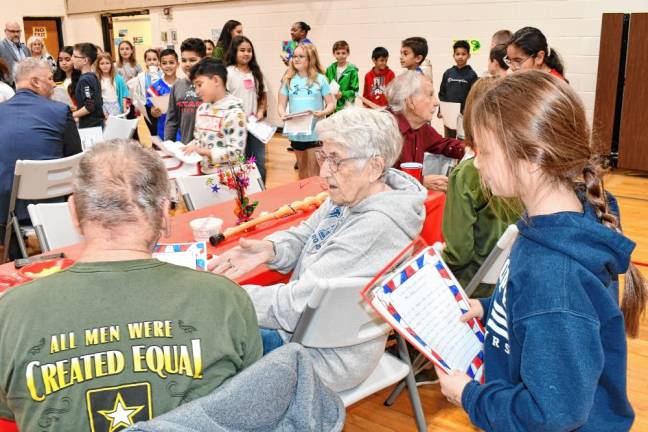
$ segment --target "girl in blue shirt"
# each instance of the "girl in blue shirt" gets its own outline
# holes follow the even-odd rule
[[[471,309],[461,320],[480,317],[485,325],[484,360],[486,383],[480,384],[459,371],[449,375],[438,370],[442,391],[449,401],[464,407],[474,425],[487,431],[628,431],[635,416],[626,394],[626,332],[635,337],[648,294],[640,273],[630,264],[630,255],[636,244],[621,234],[617,201],[604,190],[597,157],[593,152],[590,129],[581,100],[565,81],[543,72],[534,70],[521,72],[503,78],[472,105],[466,130],[473,136],[477,154],[475,164],[492,193],[503,198],[519,198],[526,208],[526,214],[518,223],[519,235],[501,272],[496,289],[491,298],[471,301]],[[618,305],[618,275],[626,272],[622,305]]]
[[[311,132],[307,134],[289,134],[288,137],[295,152],[299,169],[299,179],[319,175],[319,168],[315,156],[315,149],[320,146],[315,129],[315,125],[318,120],[331,114],[335,111],[336,100],[330,92],[328,81],[321,66],[315,46],[310,44],[301,44],[296,47],[290,62],[290,66],[284,75],[278,97],[278,113],[283,119],[286,115],[286,105],[289,105],[290,115],[306,111],[312,111],[314,118],[311,128]]]

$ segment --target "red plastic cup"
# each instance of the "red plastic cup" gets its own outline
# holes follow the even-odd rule
[[[423,163],[409,162],[401,163],[400,166],[401,171],[405,172],[417,179],[420,183],[423,179],[422,172],[423,167]]]

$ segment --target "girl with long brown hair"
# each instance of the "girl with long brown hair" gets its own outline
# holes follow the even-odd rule
[[[484,344],[485,385],[472,381],[463,373],[439,374],[443,394],[453,403],[463,406],[476,426],[489,431],[514,431],[629,430],[635,417],[626,393],[626,333],[635,336],[646,301],[646,284],[630,263],[630,255],[636,244],[621,234],[617,202],[613,196],[605,192],[599,162],[593,151],[591,132],[582,102],[565,81],[541,71],[524,71],[501,79],[478,100],[471,109],[468,132],[473,138],[477,153],[475,164],[492,193],[503,198],[518,198],[526,207],[526,215],[517,223],[520,233],[501,272],[497,287],[491,298],[471,301],[471,308],[462,321],[477,316],[484,321],[487,332]],[[622,306],[618,302],[618,275],[626,272]]]

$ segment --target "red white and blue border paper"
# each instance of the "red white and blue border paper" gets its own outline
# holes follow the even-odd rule
[[[207,250],[205,242],[192,242],[190,243],[180,243],[156,244],[153,249],[153,257],[162,261],[198,270],[207,270]]]
[[[390,300],[390,295],[417,272],[425,266],[430,266],[436,270],[456,301],[462,314],[468,311],[468,298],[461,287],[434,248],[429,247],[424,249],[411,259],[394,271],[385,275],[379,275],[379,283],[372,282],[362,294],[365,298],[387,322],[427,358],[449,374],[453,369],[441,356],[416,333],[400,315]],[[483,348],[481,348],[465,372],[472,378],[483,383],[484,379],[483,366]],[[478,342],[482,347],[485,337],[484,329],[478,319],[474,319],[467,323]]]

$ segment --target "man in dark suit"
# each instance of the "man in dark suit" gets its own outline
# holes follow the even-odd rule
[[[20,41],[22,31],[18,22],[8,22],[4,27],[5,37],[0,44],[0,55],[7,63],[9,67],[9,80],[8,84],[13,85],[14,81],[13,72],[14,64],[26,58],[31,57],[31,53],[25,44]]]
[[[55,86],[52,73],[47,63],[35,58],[28,58],[18,63],[15,69],[16,95],[7,101],[0,104],[0,235],[3,239],[13,181],[16,160],[45,160],[61,158],[76,154],[82,151],[80,138],[69,107],[64,103],[53,101],[49,99]],[[18,201],[15,212],[20,220],[28,220],[27,206],[28,202]]]

